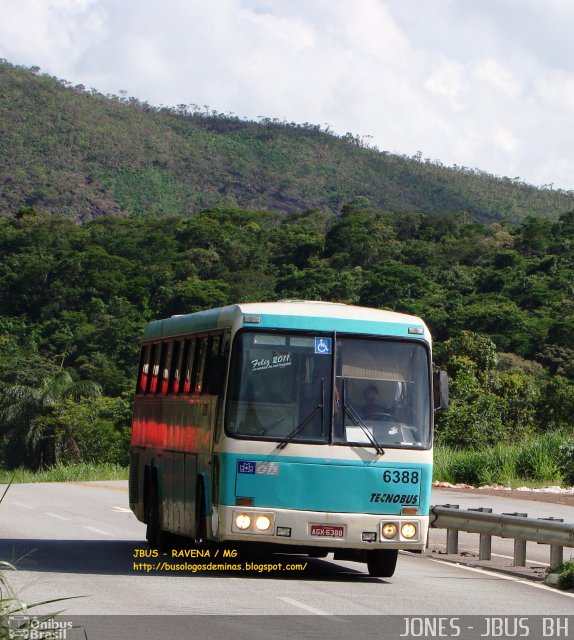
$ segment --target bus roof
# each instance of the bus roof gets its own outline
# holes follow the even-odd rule
[[[224,307],[153,321],[147,327],[143,337],[143,341],[156,340],[168,337],[175,337],[193,333],[233,327],[237,329],[244,327],[257,328],[303,330],[319,332],[336,332],[409,337],[431,341],[428,329],[423,321],[417,317],[389,311],[329,302],[286,300],[288,301],[257,303],[241,303]]]

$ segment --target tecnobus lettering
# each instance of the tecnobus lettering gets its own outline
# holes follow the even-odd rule
[[[370,498],[370,502],[389,503],[411,505],[418,504],[418,495],[408,494],[372,493]]]

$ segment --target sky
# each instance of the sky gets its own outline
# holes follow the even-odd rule
[[[341,135],[349,132],[381,150],[476,169],[541,186],[574,190],[574,1],[563,0],[155,0],[0,0],[0,57],[15,65],[38,66],[42,72],[103,93],[132,96],[158,106],[195,105],[246,119],[275,118],[289,122],[318,124]]]

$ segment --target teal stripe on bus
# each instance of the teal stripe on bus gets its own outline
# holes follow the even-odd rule
[[[431,496],[432,465],[401,462],[386,463],[382,462],[368,463],[358,460],[342,460],[315,458],[277,457],[270,460],[268,456],[221,453],[221,466],[220,504],[234,505],[237,497],[252,498],[254,507],[342,513],[400,514],[402,506],[417,506],[421,514],[428,514]],[[276,464],[277,467],[264,468],[262,473],[238,472],[238,462],[243,462],[242,467],[247,470],[258,462]],[[393,470],[403,470],[409,482],[392,482]],[[390,470],[391,482],[385,482],[384,470]],[[418,483],[413,482],[416,472],[420,474]]]
[[[245,323],[245,327],[293,330],[301,330],[321,332],[337,332],[412,338],[425,339],[425,335],[409,334],[408,329],[412,327],[424,330],[424,324],[414,324],[387,322],[382,322],[353,319],[329,317],[257,314],[260,319],[260,323]]]
[[[153,340],[184,335],[198,332],[214,330],[229,326],[243,315],[245,328],[307,331],[321,333],[330,333],[335,332],[398,337],[406,337],[425,340],[428,336],[424,334],[409,334],[408,329],[412,327],[425,331],[425,326],[420,322],[407,323],[395,322],[381,322],[370,320],[317,316],[266,314],[255,314],[260,322],[248,322],[245,318],[250,319],[253,314],[242,314],[239,308],[228,307],[179,316],[151,322],[147,327],[143,337],[144,341]]]

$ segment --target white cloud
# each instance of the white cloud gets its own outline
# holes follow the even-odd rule
[[[42,66],[50,73],[62,68],[67,68],[87,42],[97,38],[103,29],[105,18],[97,0],[21,0],[14,2],[7,0],[0,0],[0,14],[2,18],[0,25],[0,51],[3,57],[14,63]]]
[[[541,102],[547,110],[557,111],[561,110],[569,112],[570,118],[574,113],[574,73],[570,73],[559,69],[554,69],[539,77],[535,82],[536,91]]]
[[[478,79],[487,82],[495,89],[510,97],[517,98],[521,93],[522,89],[522,85],[512,73],[496,60],[491,58],[479,61],[476,66],[476,75]]]
[[[574,189],[572,119],[574,108],[574,41],[570,36],[574,21],[574,4],[569,0],[481,0],[462,2],[458,0],[313,0],[219,0],[209,3],[199,0],[30,0],[0,0],[0,56],[16,64],[37,65],[48,73],[111,94],[125,89],[128,94],[159,105],[196,104],[254,119],[260,115],[299,122],[328,123],[337,132],[368,136],[381,149],[412,155],[421,149],[423,156],[540,183]]]
[[[502,150],[510,153],[515,152],[518,146],[518,140],[514,134],[510,130],[503,128],[497,128],[493,133],[492,138],[495,144]]]
[[[442,59],[432,71],[430,76],[424,85],[426,89],[435,94],[444,97],[449,100],[451,106],[455,107],[460,106],[459,98],[463,89],[465,70],[463,65],[453,60],[446,59]]]

